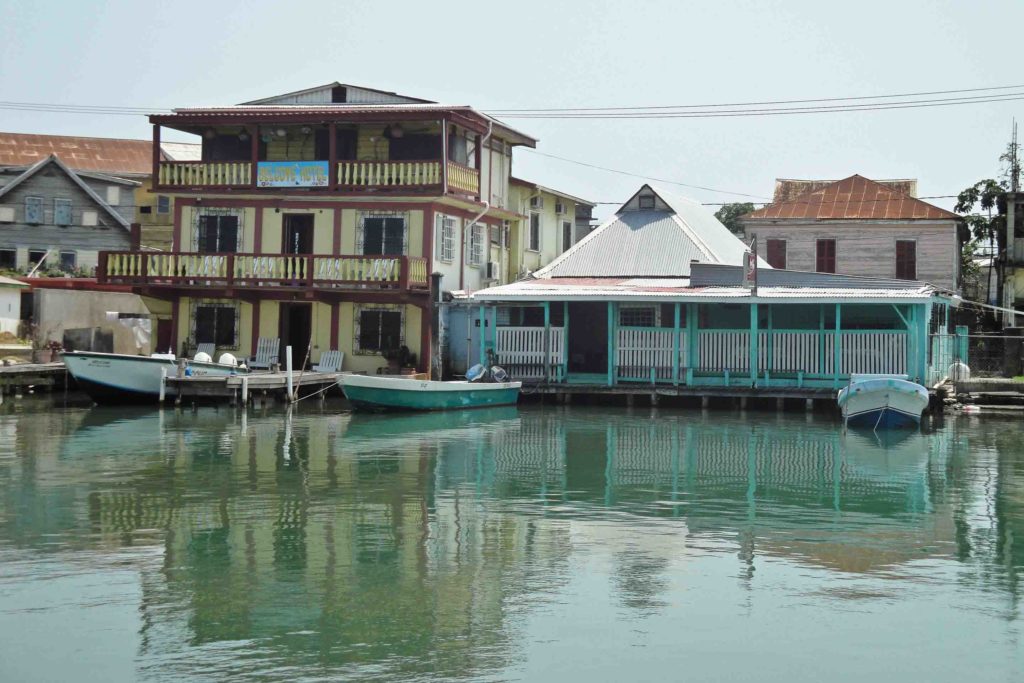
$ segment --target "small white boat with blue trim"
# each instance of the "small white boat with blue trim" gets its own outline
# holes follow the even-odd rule
[[[888,429],[914,426],[919,424],[922,414],[929,404],[928,390],[922,385],[909,381],[907,375],[853,374],[848,385],[839,391],[837,398],[845,423],[850,426]]]
[[[79,351],[63,353],[63,360],[69,373],[73,376],[79,387],[97,403],[127,403],[142,400],[158,400],[163,376],[176,377],[178,370],[178,362],[174,354],[154,354],[150,356]],[[225,363],[214,363],[204,354],[197,354],[200,359],[187,359],[185,370],[186,376],[226,376],[248,372],[247,368]],[[166,390],[166,396],[175,396],[173,388],[168,386]]]
[[[475,366],[468,372],[466,381],[437,381],[409,378],[362,375],[345,373],[339,376],[337,381],[353,408],[357,410],[380,411],[431,411],[516,405],[521,387],[521,382],[505,381],[508,377],[501,368],[493,367],[488,370],[480,366]]]

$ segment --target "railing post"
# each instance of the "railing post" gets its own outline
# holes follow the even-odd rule
[[[402,255],[399,260],[400,271],[399,276],[399,286],[400,290],[404,291],[409,289],[410,275],[410,257],[406,255]]]
[[[544,316],[544,342],[543,340],[544,349],[545,381],[550,381],[551,377],[551,344],[550,321],[550,301],[545,301],[543,306]]]
[[[108,252],[104,251],[98,253],[97,274],[97,282],[103,284],[108,282],[107,266],[108,264]]]
[[[307,287],[312,287],[314,283],[314,272],[313,265],[314,255],[308,255],[304,257],[306,273],[305,271],[305,279]]]
[[[699,351],[698,346],[699,342],[698,329],[699,320],[698,311],[698,304],[688,302],[687,307],[686,325],[687,337],[687,354],[686,385],[691,386],[694,382],[694,371],[696,367],[699,356]]]
[[[839,378],[842,364],[841,323],[841,304],[837,302],[835,305],[835,323],[834,327],[835,333],[833,344],[834,370],[834,388],[839,388]]]
[[[677,301],[674,305],[673,349],[672,378],[673,385],[679,385],[680,355],[680,340],[681,304]]]
[[[748,344],[749,352],[749,372],[752,386],[757,387],[759,358],[758,347],[758,305],[755,301],[750,304],[750,335]]]
[[[562,371],[561,380],[566,382],[569,370],[569,302],[564,300],[563,305],[562,350]]]
[[[235,254],[228,254],[226,260],[226,279],[229,286],[234,283],[235,273]]]
[[[146,252],[137,252],[140,260],[139,276],[142,282],[145,282],[148,277],[148,256]]]
[[[328,125],[329,145],[328,161],[329,165],[329,188],[332,192],[337,190],[338,186],[338,178],[339,172],[337,155],[336,122],[331,121]]]

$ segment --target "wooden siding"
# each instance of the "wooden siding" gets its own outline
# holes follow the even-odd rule
[[[892,278],[896,277],[896,240],[915,240],[917,244],[917,279],[941,287],[955,289],[959,259],[955,223],[951,221],[886,223],[826,222],[791,224],[750,221],[745,224],[747,239],[757,235],[759,244],[765,244],[768,239],[786,239],[788,270],[814,271],[816,267],[815,253],[817,239],[836,239],[836,272],[849,275]]]
[[[14,223],[0,223],[0,249],[16,249],[18,253],[18,266],[24,268],[27,264],[27,251],[52,249],[51,262],[59,262],[59,250],[78,252],[78,266],[83,267],[95,266],[95,253],[101,250],[126,249],[130,246],[129,232],[112,218],[107,212],[55,165],[50,165],[18,185],[0,200],[0,205],[14,208]],[[37,225],[25,223],[25,200],[27,196],[43,197],[43,222]],[[63,198],[72,200],[72,223],[68,226],[54,225],[54,198]],[[96,211],[98,226],[82,226],[82,211]],[[123,201],[133,206],[132,187],[119,185]],[[5,174],[9,180],[15,176]],[[106,195],[103,189],[100,196]]]

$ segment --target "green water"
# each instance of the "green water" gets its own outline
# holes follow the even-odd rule
[[[348,415],[302,403],[296,413],[219,411],[33,410],[8,402],[0,414],[0,681],[253,680],[437,680],[1018,681],[1024,676],[1021,598],[1024,569],[1024,425],[1019,421],[965,418],[885,443],[840,431],[833,421],[799,415],[532,407],[405,417]]]

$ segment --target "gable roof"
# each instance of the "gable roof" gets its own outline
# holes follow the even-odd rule
[[[58,156],[51,155],[35,164],[27,169],[8,184],[0,188],[0,200],[14,189],[51,164],[56,165],[83,191],[95,202],[119,225],[126,229],[130,229],[130,224],[108,204],[72,170],[65,165]]]
[[[344,88],[347,96],[349,91],[369,93],[372,99],[363,103],[433,103],[432,101],[408,96],[393,92],[367,87],[341,83],[337,81],[300,90],[271,96],[241,103],[241,105],[286,104],[285,100],[293,99],[295,104],[328,104],[333,100],[319,101],[321,93],[329,95],[337,88]],[[349,102],[347,98],[340,103]],[[308,102],[302,102],[303,99],[308,99]],[[354,99],[352,103],[360,103]]]
[[[147,176],[152,173],[152,141],[145,140],[29,134],[0,132],[0,166],[28,167],[51,155],[59,156],[66,166],[77,171],[95,172],[114,175],[130,175]],[[188,143],[161,143],[162,156],[174,160],[196,160],[202,145]],[[175,151],[167,153],[172,146]]]
[[[837,179],[826,180],[818,179],[794,179],[776,178],[772,203],[774,203],[796,199],[803,195],[820,190],[838,181]],[[890,189],[917,198],[917,179],[877,179],[873,181]]]
[[[741,264],[747,247],[700,204],[645,184],[632,197],[646,190],[655,193],[670,210],[627,210],[632,198],[611,218],[592,231],[575,245],[534,275],[539,278],[582,277],[587,278],[628,277],[688,277],[692,260],[703,262]]]
[[[789,200],[773,203],[744,216],[741,220],[774,219],[845,220],[958,220],[959,216],[892,188],[859,175],[855,175]]]

